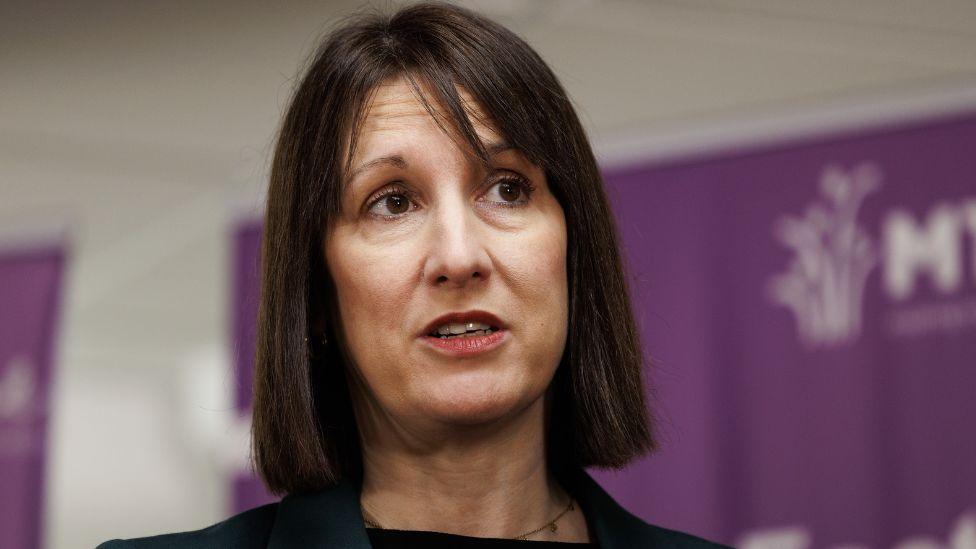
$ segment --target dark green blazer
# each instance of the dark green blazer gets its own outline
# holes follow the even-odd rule
[[[112,540],[99,545],[97,549],[298,549],[370,549],[370,544],[360,511],[358,485],[350,482],[341,483],[323,492],[297,496],[287,496],[280,501],[249,510],[202,530],[128,540]],[[690,535],[650,525],[623,509],[584,471],[578,471],[570,481],[573,486],[566,486],[579,503],[590,529],[601,549],[661,548],[712,549],[726,547]]]

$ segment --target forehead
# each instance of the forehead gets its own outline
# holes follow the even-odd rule
[[[438,120],[444,128],[453,131],[456,124],[449,115],[433,98],[433,94],[426,93],[426,98],[438,119],[437,122],[417,95],[411,84],[404,78],[399,78],[382,83],[377,87],[370,101],[365,108],[365,116],[359,129],[358,141],[354,157],[361,157],[377,146],[384,145],[398,145],[385,139],[392,133],[421,132],[427,136],[434,131],[443,135],[443,131],[438,125]],[[497,141],[500,136],[490,125],[486,113],[473,97],[465,89],[458,87],[458,93],[462,104],[479,138],[484,142]]]

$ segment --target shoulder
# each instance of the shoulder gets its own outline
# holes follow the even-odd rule
[[[728,549],[726,546],[686,533],[650,524],[630,513],[621,507],[616,506],[610,528],[618,545],[624,547],[644,547],[686,549]]]
[[[643,527],[643,531],[641,537],[642,546],[675,548],[686,549],[729,549],[728,546],[723,545],[689,534],[656,526],[640,521]]]
[[[584,506],[601,547],[612,549],[653,547],[658,548],[689,549],[724,549],[728,547],[696,536],[650,524],[623,508],[587,474],[581,471],[573,480],[580,503]]]
[[[190,549],[197,548],[204,549],[230,547],[245,549],[252,548],[264,548],[267,544],[277,511],[278,503],[271,503],[241,513],[206,528],[194,531],[176,533],[126,540],[113,540],[102,543],[95,549]]]

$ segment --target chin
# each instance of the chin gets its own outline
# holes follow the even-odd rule
[[[479,376],[462,376],[462,379],[455,379],[439,387],[424,400],[429,413],[443,423],[459,425],[481,425],[504,419],[527,409],[530,404],[542,396],[542,392],[536,394],[525,387],[513,386],[496,379],[479,379]]]

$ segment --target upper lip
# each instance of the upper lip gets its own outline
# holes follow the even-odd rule
[[[507,327],[496,315],[482,310],[473,310],[462,312],[452,312],[441,315],[430,322],[424,329],[421,336],[426,336],[436,331],[440,326],[450,323],[457,323],[478,322],[483,323],[498,329],[502,329]]]

